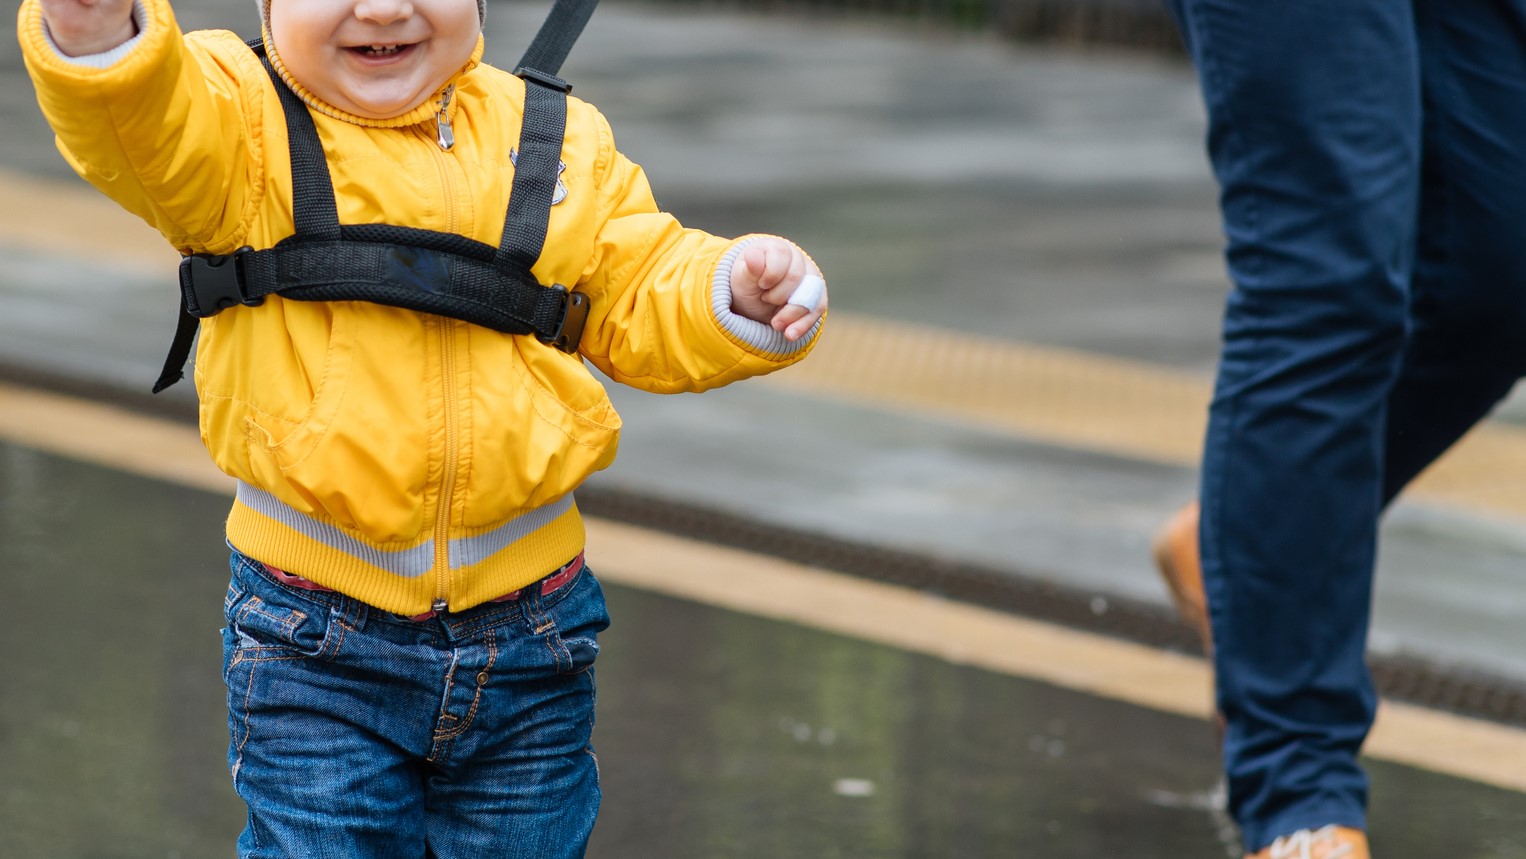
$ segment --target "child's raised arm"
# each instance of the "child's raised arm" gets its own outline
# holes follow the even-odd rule
[[[176,22],[170,0],[23,0],[18,16],[18,36],[40,108],[55,133],[61,154],[78,175],[161,232],[181,252],[227,253],[244,244],[264,187],[265,156],[258,133],[269,120],[280,121],[279,101],[266,95],[272,83],[255,54],[232,31],[210,30],[186,36]]]
[[[65,56],[76,57],[106,52],[130,40],[138,32],[132,16],[133,0],[40,0],[44,20],[55,45]]]

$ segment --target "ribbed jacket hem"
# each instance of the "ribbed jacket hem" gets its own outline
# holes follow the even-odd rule
[[[436,599],[445,598],[451,611],[461,611],[531,584],[561,567],[583,550],[586,536],[580,513],[570,497],[490,528],[451,532],[450,569],[444,573],[434,564],[434,546],[429,536],[411,544],[374,544],[335,524],[305,514],[242,482],[227,524],[228,542],[246,555],[386,611],[410,616],[430,611]]]

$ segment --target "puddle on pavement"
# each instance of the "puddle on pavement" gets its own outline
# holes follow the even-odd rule
[[[833,635],[611,586],[612,626],[600,660],[599,747],[606,799],[591,857],[758,857],[1036,857],[1084,859],[1227,856],[1212,794],[1217,768],[1206,725]],[[218,629],[226,566],[218,532],[227,506],[221,498],[0,444],[0,576],[9,609],[0,633],[0,824],[9,857],[197,857],[229,855],[244,813],[228,782]],[[1374,763],[1374,844],[1386,859],[1526,857],[1526,796],[1403,767]]]

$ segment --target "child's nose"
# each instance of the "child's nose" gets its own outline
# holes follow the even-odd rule
[[[355,7],[355,14],[357,18],[383,24],[407,19],[414,14],[413,6],[411,0],[359,0]]]

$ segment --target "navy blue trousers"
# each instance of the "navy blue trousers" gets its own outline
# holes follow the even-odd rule
[[[1200,544],[1216,647],[1217,699],[1227,721],[1224,750],[1230,806],[1252,851],[1293,830],[1332,823],[1364,828],[1367,781],[1356,760],[1375,711],[1376,698],[1365,662],[1378,517],[1395,494],[1507,394],[1526,362],[1526,0],[1169,0],[1195,63],[1209,117],[1208,150],[1219,185],[1231,290],[1224,317],[1222,350],[1202,466]]]

